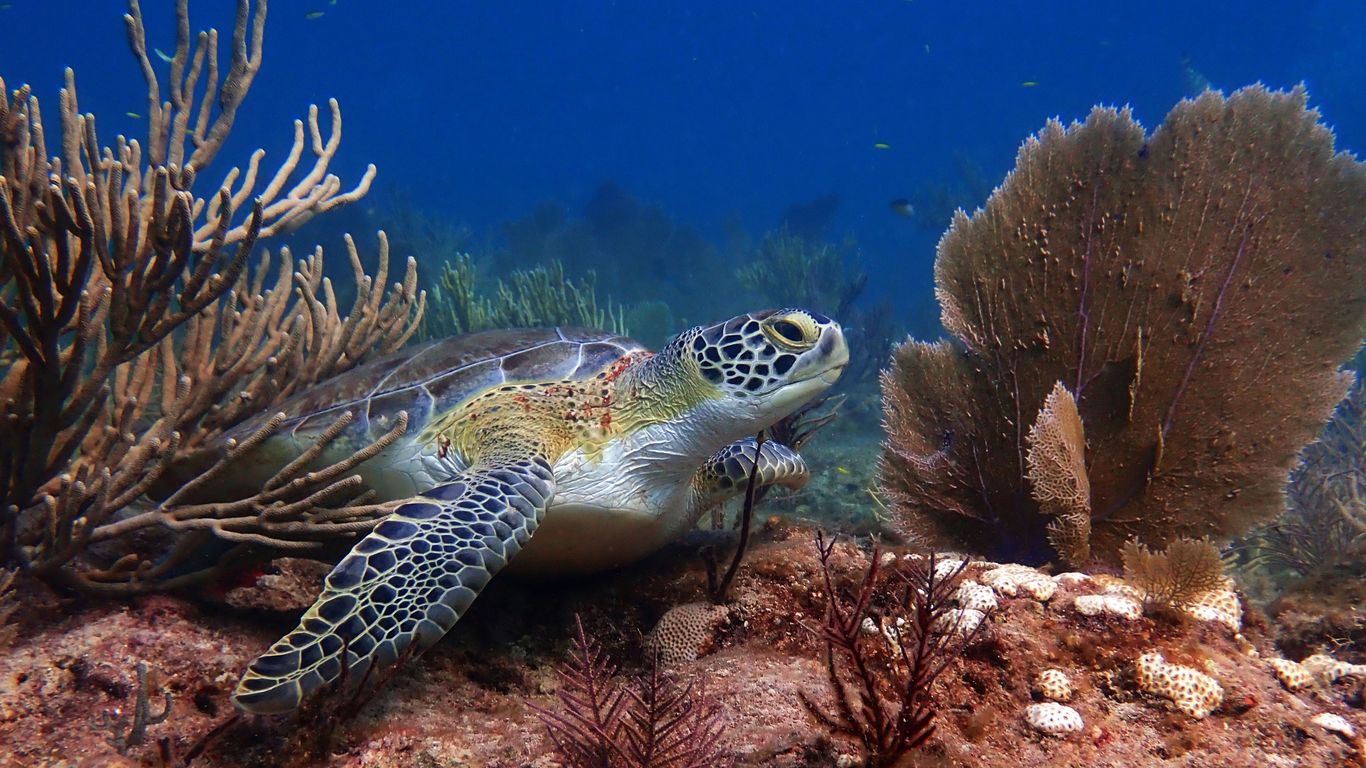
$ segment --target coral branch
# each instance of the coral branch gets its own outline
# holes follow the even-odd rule
[[[323,514],[327,530],[362,527],[369,510],[347,520],[328,505],[305,515],[299,505],[355,501],[354,484],[341,478],[356,462],[322,479],[267,490],[247,506],[207,509],[182,505],[115,520],[120,512],[167,481],[170,470],[217,444],[225,432],[274,409],[294,392],[358,364],[366,355],[398,349],[415,332],[425,306],[411,259],[403,283],[387,288],[387,242],[381,232],[378,279],[365,275],[352,243],[347,242],[357,281],[357,301],[344,318],[323,275],[320,251],[294,267],[286,251],[273,287],[268,289],[269,253],[254,272],[247,267],[255,242],[365,194],[373,177],[373,165],[350,193],[327,170],[340,145],[339,107],[331,102],[332,126],[324,139],[315,108],[296,125],[294,149],[263,190],[256,187],[262,152],[253,154],[245,172],[234,167],[221,187],[199,198],[192,185],[219,153],[261,64],[267,3],[238,0],[229,63],[220,80],[216,30],[191,38],[187,0],[176,5],[176,40],[165,91],[149,56],[140,4],[132,0],[125,20],[130,48],[147,82],[149,131],[145,144],[119,138],[113,147],[100,147],[93,115],[80,112],[74,75],[69,69],[60,96],[60,152],[49,159],[38,101],[26,87],[0,98],[0,329],[7,369],[0,379],[0,549],[3,559],[39,576],[81,586],[115,582],[147,584],[147,561],[138,556],[116,557],[112,567],[78,562],[90,546],[155,519],[176,528],[207,526],[223,538],[269,544],[297,540]],[[306,142],[316,159],[306,173],[295,174]],[[260,513],[247,524],[246,509]]]

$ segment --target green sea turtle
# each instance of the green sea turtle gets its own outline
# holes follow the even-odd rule
[[[770,441],[757,452],[752,435],[796,410],[836,382],[849,358],[840,325],[813,311],[790,309],[750,313],[683,332],[654,354],[629,338],[580,329],[496,330],[423,344],[359,367],[315,388],[284,406],[297,415],[249,457],[240,479],[272,471],[298,455],[343,412],[356,417],[331,450],[344,455],[390,429],[401,410],[412,419],[403,439],[358,468],[366,483],[395,507],[325,578],[322,592],[295,628],[252,662],[233,695],[238,707],[254,713],[286,712],[339,675],[344,662],[353,681],[375,664],[392,664],[413,646],[421,651],[449,631],[491,578],[516,556],[515,570],[550,572],[602,570],[640,559],[691,527],[708,507],[740,491],[757,459],[763,483],[800,485],[807,468],[794,450]]]

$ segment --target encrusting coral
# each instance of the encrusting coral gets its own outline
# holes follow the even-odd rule
[[[1280,512],[1283,482],[1299,448],[1317,434],[1351,380],[1337,368],[1357,350],[1366,328],[1366,165],[1334,149],[1333,133],[1307,108],[1305,91],[1273,92],[1255,85],[1226,97],[1212,91],[1177,105],[1151,136],[1125,111],[1097,107],[1083,124],[1052,123],[1022,146],[1015,169],[978,213],[959,213],[939,246],[935,274],[943,321],[953,340],[903,343],[883,381],[887,437],[881,467],[882,487],[906,533],[928,544],[1036,561],[1049,557],[1044,512],[1058,495],[1079,497],[1084,486],[1073,476],[1083,457],[1090,494],[1091,557],[1113,562],[1130,537],[1158,547],[1178,537],[1230,537]],[[1047,422],[1061,420],[1060,384],[1074,400],[1084,431],[1084,456],[1075,423],[1064,431]],[[1068,541],[1062,555],[1074,560],[1080,547]]]
[[[1222,688],[1214,678],[1190,667],[1166,662],[1162,653],[1151,651],[1140,656],[1135,665],[1139,690],[1171,700],[1176,709],[1196,719],[1203,719],[1219,706],[1223,699],[1224,693]]]
[[[1030,726],[1041,733],[1054,736],[1064,736],[1082,731],[1084,722],[1080,714],[1073,708],[1057,702],[1045,702],[1029,705],[1026,709],[1025,718]]]
[[[659,662],[667,665],[696,660],[712,638],[716,627],[731,615],[731,609],[727,606],[708,603],[696,602],[674,606],[661,617],[646,639],[646,651],[657,655]]]
[[[382,234],[379,273],[371,278],[348,240],[358,298],[343,317],[318,253],[296,264],[285,249],[272,284],[269,253],[252,271],[248,265],[256,242],[365,195],[375,174],[373,165],[350,192],[328,170],[340,144],[341,120],[336,101],[331,102],[332,129],[323,132],[316,107],[294,125],[293,149],[275,172],[263,178],[261,149],[229,172],[214,193],[199,198],[192,187],[215,159],[261,64],[267,3],[238,0],[229,64],[219,82],[217,31],[190,38],[187,0],[177,3],[177,37],[165,100],[147,48],[140,6],[133,0],[125,17],[131,49],[147,80],[149,133],[145,144],[119,137],[113,147],[100,147],[93,115],[80,113],[72,71],[60,97],[60,155],[50,158],[39,103],[26,85],[0,103],[0,341],[12,363],[0,383],[0,544],[4,559],[33,574],[88,590],[139,589],[156,580],[152,557],[117,550],[107,568],[80,561],[90,547],[153,523],[202,528],[271,545],[371,525],[374,515],[348,476],[353,461],[307,477],[299,465],[256,497],[218,506],[198,504],[183,490],[130,522],[115,516],[168,478],[167,469],[236,424],[266,413],[300,388],[354,366],[370,353],[400,348],[415,330],[423,306],[412,259],[402,282],[387,286],[387,251]],[[248,442],[263,440],[279,419],[268,421]],[[221,473],[229,456],[204,456]],[[358,503],[354,518],[331,508]],[[300,160],[311,147],[312,167]]]

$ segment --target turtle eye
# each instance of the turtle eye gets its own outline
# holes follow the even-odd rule
[[[803,328],[796,323],[786,319],[778,319],[766,325],[769,335],[781,343],[795,347],[802,347],[810,344]]]

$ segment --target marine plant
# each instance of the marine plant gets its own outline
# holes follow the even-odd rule
[[[590,270],[579,280],[567,278],[563,263],[555,261],[529,269],[513,271],[506,280],[500,278],[487,288],[481,285],[473,258],[468,254],[460,253],[443,263],[438,285],[434,290],[423,328],[424,338],[436,338],[498,328],[567,326],[601,328],[623,335],[628,334],[625,324],[625,307],[618,305],[614,310],[610,299],[600,303],[596,289],[596,273]]]
[[[954,564],[933,554],[915,561],[894,559],[885,571],[880,547],[872,549],[869,566],[852,597],[843,596],[834,581],[830,560],[837,541],[818,534],[817,545],[826,611],[819,633],[825,645],[825,660],[834,708],[822,706],[818,698],[803,691],[802,700],[807,710],[830,732],[859,740],[868,768],[897,765],[904,755],[924,745],[933,734],[937,706],[933,689],[938,679],[975,642],[986,623],[980,616],[973,621],[953,603],[968,562]]]
[[[868,277],[856,264],[856,244],[850,238],[837,245],[809,239],[790,233],[785,227],[766,234],[745,264],[736,269],[736,276],[741,285],[771,305],[816,307],[837,317],[847,318],[849,309],[866,288]]]
[[[330,101],[331,129],[323,131],[316,106],[294,124],[294,147],[275,172],[264,172],[262,149],[226,173],[221,184],[202,197],[193,190],[220,152],[261,64],[267,3],[239,0],[227,64],[220,76],[216,30],[190,35],[188,0],[176,3],[177,36],[165,89],[149,57],[140,5],[132,0],[125,19],[130,47],[147,80],[149,132],[145,143],[119,136],[112,148],[100,146],[93,115],[80,112],[74,74],[68,69],[59,104],[58,155],[51,156],[37,98],[26,85],[0,101],[0,340],[10,365],[0,382],[0,546],[4,562],[51,581],[92,590],[140,589],[155,580],[155,556],[133,552],[128,536],[147,527],[199,528],[236,541],[289,544],[308,532],[354,531],[356,518],[325,506],[362,502],[343,462],[322,476],[305,476],[300,467],[258,496],[221,505],[198,504],[184,489],[130,519],[116,519],[122,511],[171,478],[168,469],[238,424],[270,410],[296,391],[355,365],[374,351],[397,349],[412,335],[423,308],[412,259],[402,282],[387,289],[387,248],[382,234],[378,275],[366,275],[353,243],[347,241],[358,290],[354,306],[344,316],[322,271],[321,251],[296,263],[284,249],[277,269],[265,251],[253,270],[248,263],[257,242],[365,195],[375,172],[373,165],[351,191],[328,171],[341,141],[340,108]],[[83,559],[96,544],[112,550],[103,565]],[[204,457],[220,473],[234,452]],[[267,421],[252,439],[261,440],[278,420]],[[301,160],[311,147],[312,165]]]
[[[555,692],[560,704],[556,710],[535,708],[565,768],[720,768],[733,762],[724,747],[725,721],[720,703],[707,695],[695,681],[683,682],[663,668],[656,657],[644,669],[623,684],[616,679],[617,668],[600,644],[588,637],[580,618],[576,617],[576,631],[568,662],[555,670],[562,686]]]
[[[1055,121],[1021,147],[1014,170],[978,213],[958,213],[939,246],[934,273],[947,341],[903,343],[883,381],[886,439],[880,467],[881,486],[906,533],[927,543],[1037,561],[1048,557],[1050,541],[1069,561],[1081,558],[1087,538],[1090,557],[1113,561],[1130,538],[1158,547],[1180,537],[1226,539],[1279,514],[1284,480],[1300,447],[1317,434],[1351,381],[1340,369],[1366,333],[1366,165],[1334,149],[1334,135],[1307,106],[1304,89],[1276,93],[1255,85],[1227,97],[1213,92],[1178,104],[1151,136],[1124,110],[1096,107],[1084,123],[1065,126]]]

